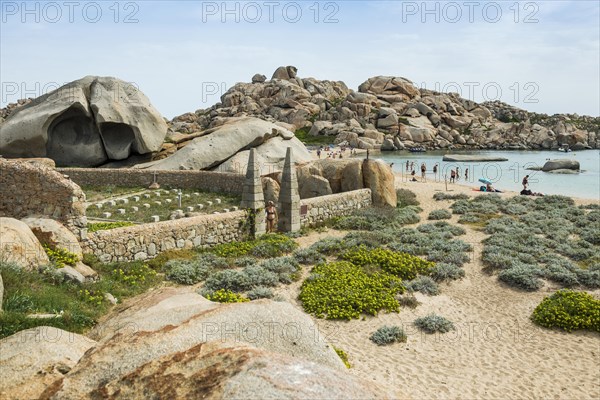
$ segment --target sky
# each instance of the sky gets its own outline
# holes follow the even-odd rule
[[[71,1],[29,2],[0,0],[0,108],[21,98],[39,96],[63,84],[88,75],[113,76],[130,82],[142,90],[161,113],[168,118],[215,104],[226,91],[237,82],[249,82],[256,72],[270,77],[278,66],[297,66],[299,77],[343,81],[354,90],[370,77],[380,75],[405,77],[420,87],[446,92],[457,92],[473,101],[500,100],[526,110],[550,114],[571,113],[600,116],[600,0],[556,1],[272,1]]]

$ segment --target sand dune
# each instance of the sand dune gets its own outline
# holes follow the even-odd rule
[[[394,389],[400,398],[431,399],[600,399],[600,337],[593,333],[568,333],[540,328],[528,320],[534,308],[544,297],[555,291],[557,287],[547,286],[537,292],[531,293],[514,290],[499,283],[496,277],[483,272],[480,259],[482,232],[467,228],[467,235],[460,238],[475,245],[471,260],[465,267],[466,276],[462,281],[441,284],[442,294],[431,298],[416,294],[422,304],[414,310],[403,308],[399,314],[386,314],[348,322],[315,320],[330,342],[348,353],[353,367],[350,372]],[[431,198],[436,191],[445,190],[444,183],[401,182],[399,176],[396,185],[416,191],[423,210],[422,221],[433,209],[449,207],[450,201],[437,202]],[[457,330],[443,335],[425,335],[411,326],[415,318],[434,312],[453,320]],[[382,325],[401,325],[408,334],[408,343],[379,347],[369,341],[369,335]],[[300,284],[295,284],[283,289],[283,295],[299,308],[297,297]],[[343,233],[331,231],[302,238],[304,247],[328,235],[342,235]],[[451,185],[450,189],[456,193],[462,192],[472,195],[481,195],[467,186]],[[502,196],[511,196],[515,193],[503,193]],[[593,292],[600,298],[600,289]],[[451,222],[456,222],[457,217],[453,216]]]

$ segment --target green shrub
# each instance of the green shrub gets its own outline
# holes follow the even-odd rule
[[[549,328],[559,328],[569,332],[576,330],[592,330],[600,333],[600,300],[596,299],[588,293],[569,290],[561,290],[546,298],[535,308],[531,317],[534,323]]]
[[[245,256],[246,257],[241,257],[234,260],[233,264],[237,267],[243,267],[241,268],[257,265],[259,264],[259,260],[253,257]]]
[[[103,230],[107,230],[124,227],[132,226],[135,225],[131,222],[123,221],[119,221],[117,222],[104,222],[92,223],[88,223],[87,228],[90,233]]]
[[[137,286],[144,287],[147,281],[153,281],[158,274],[145,263],[139,262],[130,262],[121,264],[114,269],[111,274],[114,281],[123,283],[129,286]]]
[[[183,285],[193,285],[203,280],[208,276],[210,269],[207,265],[194,262],[179,260],[168,261],[166,267],[167,271],[166,277],[167,279]]]
[[[560,284],[566,287],[570,287],[578,285],[579,283],[577,275],[574,271],[567,268],[562,262],[558,261],[552,261],[546,265],[545,272],[545,277],[550,280]]]
[[[397,297],[398,303],[399,301],[400,306],[405,307],[407,307],[413,309],[417,307],[420,303],[412,292]]]
[[[407,340],[407,336],[401,328],[397,326],[382,326],[370,336],[370,340],[376,344],[380,346],[389,345],[398,342],[405,343]]]
[[[343,238],[346,248],[364,246],[371,248],[380,247],[380,246],[391,242],[395,240],[395,235],[387,231],[358,231],[354,232],[350,232]]]
[[[418,231],[422,233],[438,235],[449,238],[453,236],[460,236],[465,234],[466,230],[459,226],[453,225],[445,221],[438,221],[438,222],[419,225],[417,228]]]
[[[206,279],[204,287],[205,291],[213,292],[222,289],[237,292],[243,292],[252,289],[248,284],[243,273],[241,271],[233,270],[223,270],[211,275]]]
[[[210,251],[218,256],[228,258],[235,257],[239,257],[251,255],[261,258],[277,257],[292,252],[297,246],[293,239],[285,235],[279,234],[266,234],[255,240],[243,242],[232,242],[218,245],[213,247]]]
[[[260,286],[251,290],[247,293],[247,297],[251,300],[264,299],[262,298],[268,299],[272,299],[274,296],[272,289],[267,287]]]
[[[459,267],[468,262],[470,259],[469,255],[459,250],[439,250],[435,249],[428,252],[427,256],[427,260],[431,262],[440,263],[453,264]]]
[[[248,302],[249,300],[241,295],[224,289],[220,289],[212,293],[204,295],[209,300],[214,302],[227,303],[233,303]]]
[[[418,206],[419,202],[415,193],[407,189],[396,189],[397,199],[397,207]]]
[[[591,267],[586,270],[581,269],[576,271],[578,281],[584,286],[591,289],[595,289],[600,288],[600,268],[595,268]]]
[[[327,237],[321,240],[320,240],[309,247],[309,249],[313,250],[321,254],[330,256],[331,255],[336,255],[346,248],[344,241],[341,238]]]
[[[517,264],[507,269],[502,270],[499,274],[498,277],[501,281],[512,287],[514,287],[529,291],[534,291],[539,289],[543,286],[543,282],[537,277],[545,275],[539,267],[527,264],[517,263]]]
[[[333,348],[336,353],[340,358],[346,367],[349,369],[351,368],[351,365],[348,358],[348,354],[343,350],[336,347],[333,347]]]
[[[51,263],[52,263],[58,268],[62,268],[67,265],[73,266],[79,261],[79,257],[75,254],[63,249],[54,247],[44,244],[43,247]]]
[[[188,249],[184,249],[178,250],[173,249],[162,252],[152,259],[147,261],[147,264],[153,269],[157,271],[163,271],[165,266],[169,261],[174,260],[190,260],[195,259],[198,255],[198,253],[192,250]],[[89,261],[85,260],[84,261],[86,264],[92,266]],[[88,255],[84,255],[85,258]]]
[[[240,257],[248,255],[253,249],[256,243],[255,241],[248,241],[244,242],[233,242],[221,244],[217,245],[209,250],[218,256],[227,258],[230,257]]]
[[[29,313],[30,312],[35,311],[35,306],[33,300],[31,296],[18,291],[6,297],[3,306],[3,310],[7,312]]]
[[[305,311],[319,318],[336,319],[349,319],[358,318],[363,313],[375,315],[380,311],[397,312],[399,308],[398,302],[395,298],[396,294],[402,291],[401,280],[386,273],[375,273],[369,274],[360,267],[348,262],[336,262],[317,265],[313,270],[311,276],[302,284],[299,297]]]
[[[280,257],[267,260],[261,263],[260,266],[265,269],[277,275],[279,282],[288,284],[298,279],[299,277],[299,269],[300,269],[298,261],[293,257]]]
[[[453,323],[447,319],[441,316],[432,313],[424,317],[419,318],[414,321],[414,325],[425,332],[431,334],[438,332],[441,333],[446,333],[450,331],[455,329]]]
[[[265,287],[272,287],[277,286],[280,280],[284,280],[278,274],[269,270],[262,265],[256,266],[245,267],[241,272],[240,279],[241,277],[240,286],[247,290],[262,286]]]
[[[399,209],[396,217],[394,221],[396,225],[406,225],[415,224],[419,222],[420,218],[418,214],[420,212],[420,208],[413,206],[410,206]]]
[[[325,261],[325,257],[319,252],[312,248],[304,248],[306,249],[301,249],[294,251],[293,255],[297,261],[301,264],[308,265],[314,265],[319,263]]]
[[[342,255],[342,259],[353,263],[358,266],[374,266],[380,268],[384,271],[403,279],[408,280],[416,278],[417,275],[428,275],[435,264],[405,253],[400,253],[390,250],[381,248],[369,249],[362,247],[348,250]]]
[[[438,192],[433,195],[433,199],[437,201],[448,200],[467,200],[471,197],[463,193],[459,193],[455,194],[442,192]]]
[[[437,209],[429,213],[428,218],[430,220],[439,220],[450,219],[452,216],[451,212],[445,209]]]
[[[434,267],[431,272],[431,276],[435,281],[439,282],[447,280],[455,280],[463,278],[466,275],[463,269],[454,264],[441,263],[437,263]]]
[[[434,296],[439,294],[439,287],[435,281],[429,277],[425,276],[420,276],[408,282],[404,282],[404,285],[407,291],[412,292],[419,292],[426,295],[430,296]]]

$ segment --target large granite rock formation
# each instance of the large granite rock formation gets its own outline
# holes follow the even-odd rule
[[[40,397],[44,399],[76,398],[81,399],[106,398],[181,398],[194,397],[211,399],[232,398],[395,398],[388,391],[347,373],[345,367],[333,349],[327,344],[310,318],[289,304],[263,300],[248,303],[220,304],[210,302],[188,288],[161,288],[132,300],[124,307],[114,310],[89,334],[98,341],[60,381],[48,387]]]
[[[144,168],[176,170],[199,169],[217,169],[223,172],[245,173],[250,148],[254,148],[256,161],[261,167],[262,174],[266,174],[282,168],[287,147],[292,147],[296,161],[307,161],[312,159],[311,155],[303,144],[294,136],[293,132],[267,121],[256,118],[227,118],[223,124],[210,130],[203,135],[194,138],[178,151],[166,158],[149,163],[138,165],[137,168]]]
[[[144,94],[132,85],[115,78],[88,76],[63,86],[56,90],[33,100],[11,111],[4,121],[0,120],[0,154],[9,157],[48,157],[54,160],[58,166],[98,166],[110,160],[123,160],[134,154],[142,154],[154,152],[160,149],[168,129],[166,122]]]
[[[358,91],[350,90],[343,82],[327,81],[299,77],[297,67],[278,67],[271,80],[253,79],[253,83],[237,83],[221,97],[221,102],[207,109],[185,114],[173,119],[170,124],[173,133],[195,134],[211,128],[227,117],[252,116],[271,121],[291,124],[294,131],[301,129],[313,136],[331,136],[331,142],[340,143],[363,149],[398,150],[418,145],[433,149],[555,149],[566,143],[574,149],[599,148],[600,118],[572,115],[547,115],[527,112],[497,101],[479,104],[461,97],[455,93],[442,93],[417,87],[406,78],[379,76],[370,78],[359,86]]]
[[[19,332],[0,341],[0,399],[37,399],[46,389],[62,379],[78,362],[85,352],[96,344],[94,341],[78,334],[47,326],[41,326]]]

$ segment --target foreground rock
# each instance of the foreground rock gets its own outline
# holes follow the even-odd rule
[[[82,249],[75,235],[60,223],[52,219],[32,217],[29,217],[22,220],[25,224],[27,224],[34,234],[42,244],[48,245],[52,247],[59,248],[75,254],[81,259],[83,255]]]
[[[332,370],[344,371],[345,367],[333,349],[327,344],[310,318],[287,303],[264,300],[233,304],[217,304],[208,302],[200,296],[185,289],[163,289],[143,296],[109,317],[94,330],[92,336],[99,339],[99,344],[85,355],[61,383],[50,390],[47,395],[55,399],[70,398],[89,398],[94,393],[103,393],[113,381],[115,388],[135,377],[142,371],[150,376],[163,373],[155,369],[162,361],[171,364],[188,356],[187,351],[200,351],[206,342],[222,343],[228,341],[255,347],[258,354],[276,353],[291,366],[305,366],[315,363]],[[173,365],[173,371],[179,368],[183,375],[196,374],[199,378],[212,370],[221,371],[219,366],[190,357],[189,362],[196,363],[192,372],[184,362],[178,366]],[[164,372],[170,386],[192,387],[200,382],[186,382],[182,375],[169,375],[168,369]],[[161,390],[150,382],[139,380],[139,385],[148,385],[147,390]],[[254,358],[241,353],[235,364],[246,365],[242,360]],[[274,375],[273,382],[278,387],[278,378]],[[273,371],[267,363],[266,371]],[[272,356],[264,355],[263,360]],[[283,387],[290,382],[282,382]],[[203,371],[205,365],[209,370]]]
[[[304,145],[294,136],[293,132],[272,123],[255,118],[232,118],[226,120],[224,124],[199,137],[194,138],[185,146],[172,155],[161,160],[136,166],[140,168],[164,169],[168,170],[211,169],[218,168],[218,171],[244,173],[248,158],[248,152],[251,147],[256,149],[256,160],[265,171],[282,167],[287,147],[292,147],[295,161],[306,161],[313,158]]]
[[[133,371],[109,382],[103,383],[94,393],[106,398],[123,399],[160,398],[166,399],[390,399],[395,397],[373,383],[364,381],[343,371],[330,368],[310,362],[236,343],[209,342],[204,344],[199,344],[186,350],[174,353],[145,364]]]
[[[75,365],[87,350],[94,346],[95,342],[83,336],[52,327],[43,326],[21,331],[9,337],[0,340],[0,398],[7,399],[30,399],[39,398],[43,391],[64,377]]]
[[[11,218],[0,217],[0,260],[14,263],[25,269],[32,270],[44,265],[48,265],[50,262],[42,246],[39,241],[28,226],[24,222]]]
[[[168,126],[160,114],[150,103],[147,97],[132,85],[115,78],[87,76],[40,97],[14,110],[0,126],[0,154],[9,157],[47,157],[53,159],[59,166],[98,166],[110,160],[123,160],[134,154],[144,154],[159,150],[167,132]]]
[[[490,156],[480,155],[466,155],[448,154],[443,156],[443,161],[450,162],[501,162],[508,161],[508,159],[503,157]]]
[[[552,160],[546,162],[542,168],[542,171],[547,172],[558,170],[565,170],[580,171],[580,164],[578,161],[569,159],[556,159]]]

